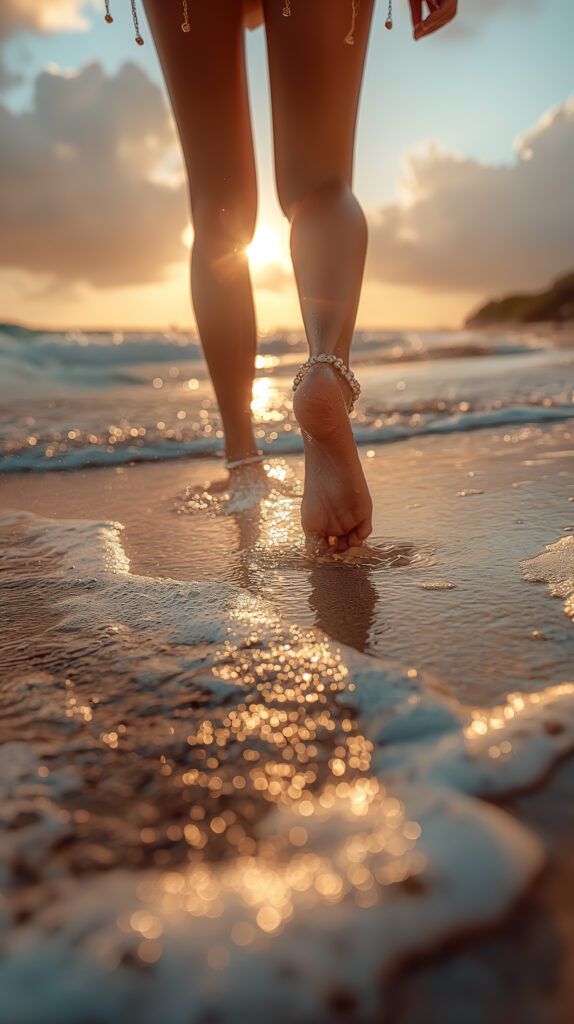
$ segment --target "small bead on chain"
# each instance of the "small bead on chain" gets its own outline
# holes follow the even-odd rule
[[[361,388],[354,374],[341,358],[331,354],[321,353],[311,357],[309,360],[300,367],[293,381],[292,390],[295,391],[298,387],[311,367],[319,363],[325,363],[330,364],[349,385],[352,393],[353,397],[349,412],[353,411],[355,401],[359,398],[361,392]]]
[[[132,17],[136,34],[135,39],[136,43],[141,46],[145,43],[140,33],[139,26],[138,17],[136,5],[136,0],[131,0]]]
[[[360,0],[351,0],[352,14],[351,26],[344,40],[346,44],[353,45],[355,41],[354,32],[360,5]],[[144,44],[140,31],[136,4],[136,0],[131,0],[132,17],[136,34],[135,41],[140,46]],[[190,0],[182,0],[182,7],[183,19],[181,28],[184,33],[189,33],[191,29],[189,13]],[[393,28],[392,13],[392,0],[389,0],[387,17],[384,25],[388,29]],[[291,8],[291,0],[283,0],[282,13],[284,17],[290,17],[292,13]],[[110,11],[110,0],[105,0],[105,20],[109,25],[114,21]]]

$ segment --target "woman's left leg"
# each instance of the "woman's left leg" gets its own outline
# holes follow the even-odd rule
[[[354,27],[354,45],[345,45],[344,38],[350,26],[351,0],[291,0],[291,18],[283,17],[280,0],[264,0],[272,102],[276,180],[280,203],[291,224],[291,252],[303,319],[311,354],[333,353],[348,363],[363,274],[367,243],[367,222],[352,189],[352,178],[356,119],[374,0],[361,0]],[[331,367],[318,365],[309,371],[295,394],[294,410],[303,432],[306,464],[302,520],[306,535],[316,541],[336,536],[338,551],[362,542],[371,532],[372,505],[347,414],[350,388]]]

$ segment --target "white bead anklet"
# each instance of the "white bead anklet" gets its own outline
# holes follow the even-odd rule
[[[332,354],[321,353],[313,356],[299,368],[293,382],[293,392],[295,391],[304,378],[308,370],[314,365],[322,363],[326,363],[332,366],[348,383],[352,391],[353,397],[349,413],[353,411],[354,405],[361,393],[361,388],[355,376],[342,359]]]
[[[229,470],[237,468],[241,466],[263,462],[265,458],[264,454],[261,451],[256,454],[240,459],[225,462],[225,468]]]

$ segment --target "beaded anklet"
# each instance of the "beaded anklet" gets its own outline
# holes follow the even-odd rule
[[[256,454],[240,459],[225,462],[225,467],[228,471],[242,466],[263,462],[265,458],[265,456],[261,451]]]
[[[349,412],[353,411],[354,405],[361,393],[361,388],[355,376],[341,358],[331,354],[322,353],[313,356],[300,367],[294,379],[292,389],[294,393],[310,368],[314,365],[322,363],[326,363],[332,366],[349,385],[353,394],[353,398]]]

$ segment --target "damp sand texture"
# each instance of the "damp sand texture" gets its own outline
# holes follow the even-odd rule
[[[308,563],[297,526],[302,467],[298,440],[282,407],[288,381],[267,366],[257,412],[270,450],[262,492],[234,495],[205,485],[225,478],[217,454],[217,426],[198,365],[169,357],[162,371],[142,361],[111,370],[104,340],[88,358],[108,375],[88,413],[72,395],[70,358],[26,436],[16,433],[25,400],[15,395],[0,494],[2,587],[0,729],[4,957],[0,966],[0,1016],[12,1024],[114,1024],[132,1015],[145,1024],[242,1020],[377,1021],[392,1013],[404,1023],[460,1020],[461,993],[487,978],[471,1019],[486,1024],[506,1005],[554,1022],[569,995],[558,971],[553,1003],[533,961],[509,997],[508,950],[493,969],[484,937],[481,970],[468,971],[477,932],[498,926],[559,870],[548,855],[549,827],[532,811],[538,794],[560,813],[551,770],[574,746],[572,420],[562,371],[570,350],[531,338],[493,339],[466,338],[467,354],[443,354],[425,359],[410,336],[411,361],[369,370],[388,390],[365,403],[361,452],[377,508],[374,533],[363,556]],[[102,429],[140,430],[146,388],[157,397],[173,388],[172,408],[198,420],[203,448],[179,458],[129,459],[130,440]],[[413,968],[397,994],[396,970],[451,940],[458,945],[427,969],[425,1007],[416,1007]],[[509,387],[501,366],[516,359],[512,394],[486,410],[484,396]],[[108,417],[120,393],[134,417],[130,428]],[[57,340],[43,338],[53,376]],[[508,947],[533,957],[510,930]],[[169,446],[167,417],[154,428]],[[31,450],[39,465],[14,464]],[[566,878],[553,897],[570,900]],[[557,952],[568,963],[565,936]]]

